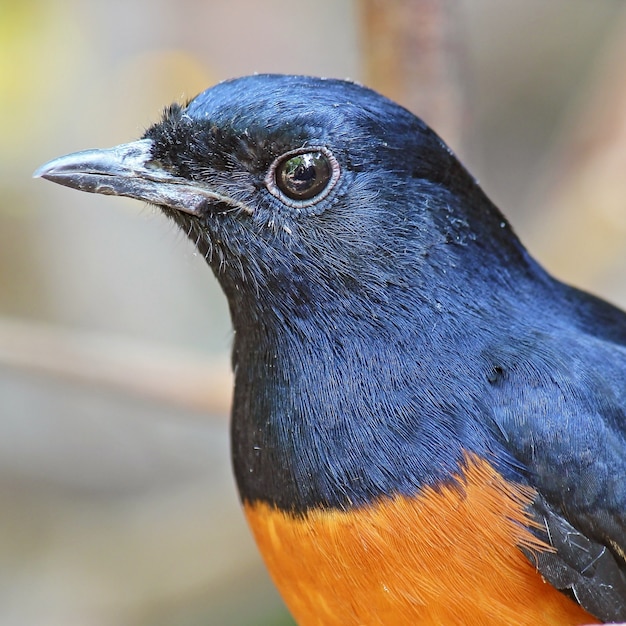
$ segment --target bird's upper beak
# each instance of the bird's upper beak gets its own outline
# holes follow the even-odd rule
[[[153,140],[144,139],[107,149],[86,150],[57,158],[38,168],[33,176],[47,179],[62,185],[89,192],[129,197],[178,210],[196,216],[201,215],[203,208],[218,201],[224,201],[224,198],[201,183],[190,181],[172,174],[164,169],[152,156]]]

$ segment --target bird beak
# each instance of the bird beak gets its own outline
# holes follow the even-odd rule
[[[37,169],[32,176],[44,178],[65,186],[88,192],[109,195],[125,196],[174,209],[196,216],[202,215],[202,209],[224,198],[207,188],[201,183],[194,182],[175,176],[167,171],[156,161],[152,157],[153,140],[143,139],[130,143],[124,144],[108,149],[83,151],[60,157],[49,162]]]

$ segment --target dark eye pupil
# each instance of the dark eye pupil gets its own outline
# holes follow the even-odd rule
[[[332,170],[327,156],[321,152],[310,152],[296,155],[286,160],[277,167],[276,174],[276,185],[288,197],[295,200],[305,200],[313,198],[327,187],[332,175]]]

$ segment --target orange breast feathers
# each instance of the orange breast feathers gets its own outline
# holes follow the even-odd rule
[[[532,490],[506,482],[486,461],[471,459],[457,484],[436,489],[424,488],[416,498],[396,497],[380,500],[368,506],[348,511],[314,509],[302,516],[294,516],[262,503],[245,504],[247,518],[268,568],[289,609],[300,626],[415,625],[554,625],[562,626],[598,623],[574,602],[545,582],[517,546],[536,551],[550,549],[526,530],[531,523],[524,510],[533,498]]]

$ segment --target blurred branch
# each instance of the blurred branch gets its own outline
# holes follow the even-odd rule
[[[232,387],[232,379],[226,359],[210,359],[183,351],[139,343],[124,337],[65,329],[53,326],[0,318],[0,365],[21,369],[132,394],[154,402],[163,402],[212,415],[225,415],[229,411]]]
[[[452,0],[360,0],[362,43],[366,83],[392,99],[398,101],[424,119],[458,152],[462,137],[462,108],[463,101],[459,47],[459,35],[455,18],[457,6]]]
[[[540,191],[535,194],[532,201],[535,206],[545,207],[539,231],[533,234],[537,242],[535,251],[549,269],[563,279],[583,287],[596,289],[598,285],[615,267],[618,261],[626,263],[626,67],[626,7],[615,25],[613,37],[608,41],[604,54],[600,55],[593,78],[561,131],[555,154],[550,155],[550,167],[545,167]]]

